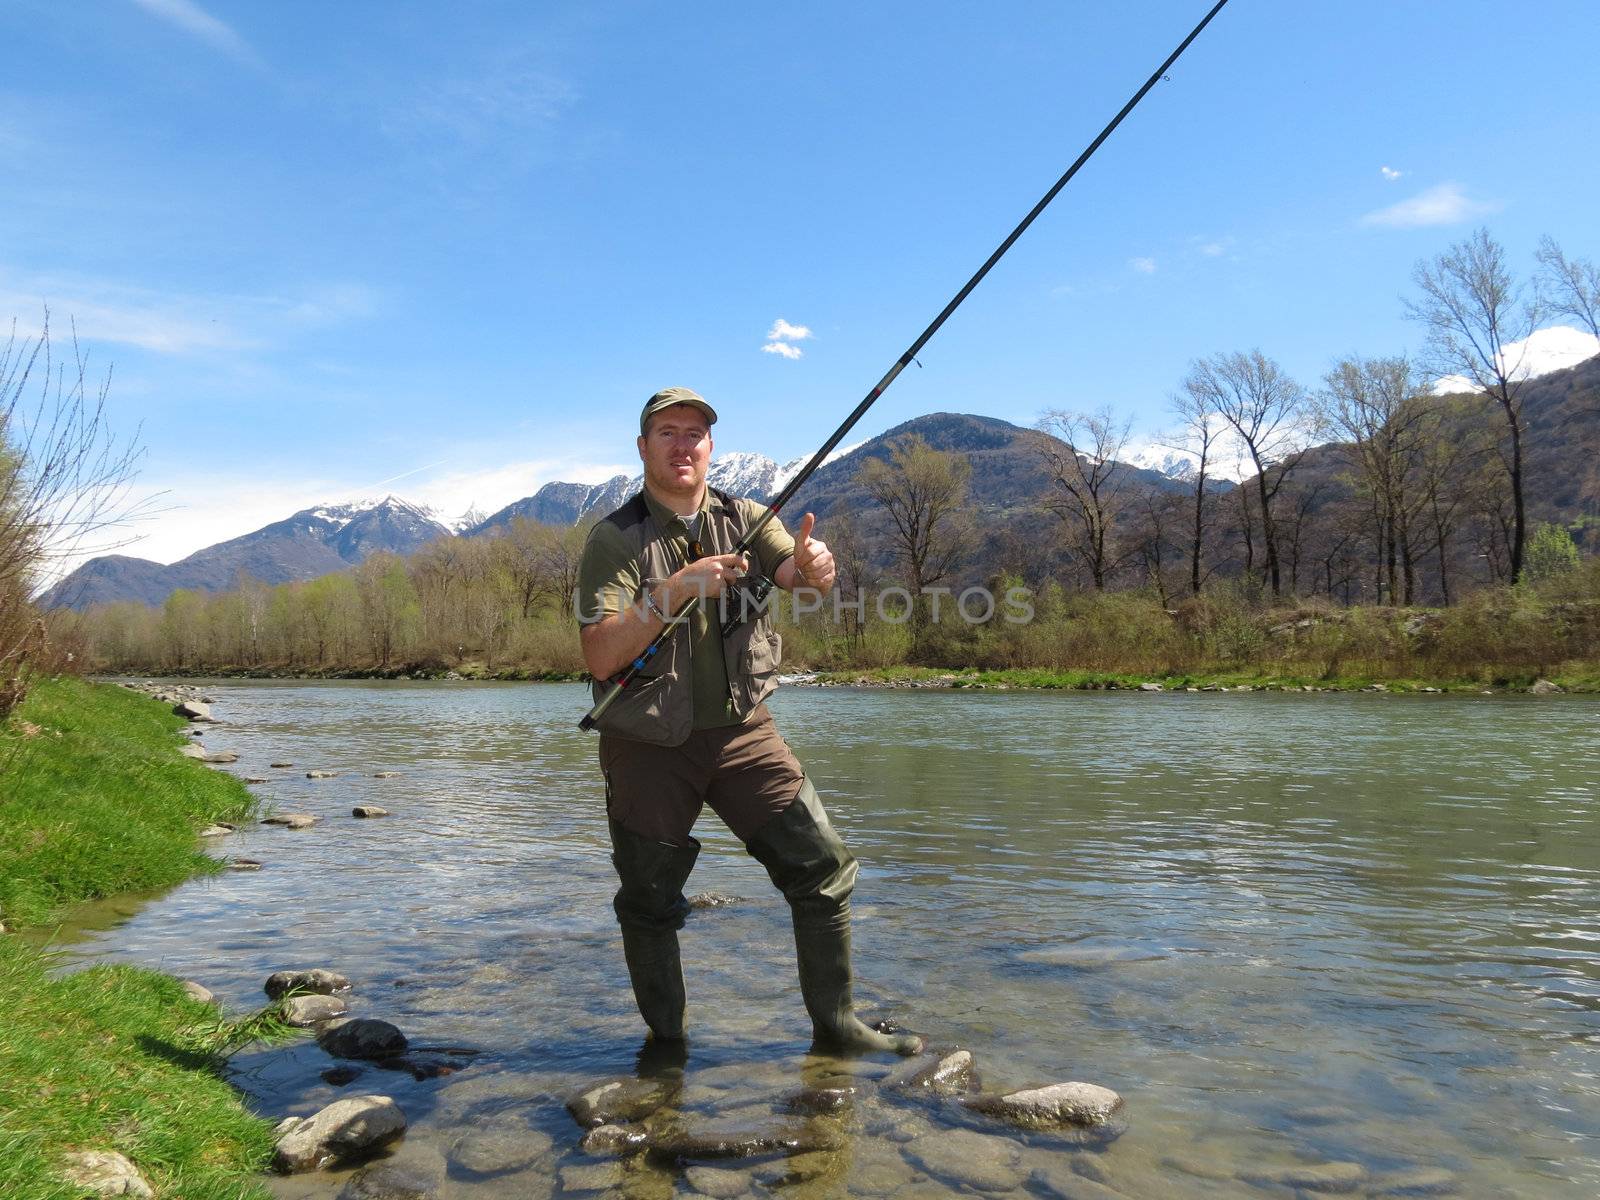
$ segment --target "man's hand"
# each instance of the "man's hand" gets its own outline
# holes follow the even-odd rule
[[[656,594],[658,601],[668,612],[673,614],[691,599],[711,600],[717,598],[732,584],[748,573],[749,564],[744,555],[722,554],[703,557],[688,564],[666,580],[658,588]]]
[[[781,579],[776,582],[791,590],[797,586],[807,586],[825,593],[832,588],[837,574],[833,556],[823,541],[810,537],[815,525],[814,513],[805,513],[797,531],[794,555],[792,560],[795,578],[788,582]]]

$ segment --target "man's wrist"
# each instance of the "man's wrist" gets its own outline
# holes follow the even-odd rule
[[[646,588],[644,592],[644,601],[646,609],[664,623],[670,622],[670,613],[657,601],[652,588]]]

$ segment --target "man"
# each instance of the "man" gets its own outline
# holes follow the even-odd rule
[[[858,866],[832,827],[812,786],[762,703],[774,688],[781,643],[765,614],[722,636],[720,600],[753,566],[730,550],[764,510],[757,502],[731,497],[706,486],[716,411],[688,388],[668,388],[652,396],[643,407],[637,448],[645,471],[643,491],[593,527],[581,563],[578,612],[583,652],[599,698],[659,632],[694,600],[702,601],[601,717],[600,757],[619,889],[614,900],[636,1004],[656,1041],[684,1039],[685,992],[677,935],[689,910],[682,891],[701,847],[690,831],[707,802],[763,866],[791,906],[802,994],[818,1046],[839,1050],[917,1052],[921,1039],[877,1033],[852,1015],[849,904]],[[811,537],[815,517],[807,513],[794,540],[774,517],[751,546],[760,570],[783,588],[832,588],[836,569],[825,543]]]

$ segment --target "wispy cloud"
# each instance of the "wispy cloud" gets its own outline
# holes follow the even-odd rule
[[[1391,181],[1395,181],[1401,178],[1405,173],[1401,171],[1385,165],[1380,167],[1380,173],[1385,180]]]
[[[151,15],[241,61],[259,65],[259,58],[255,53],[232,27],[204,10],[193,0],[131,0],[135,5]]]
[[[294,330],[325,327],[373,315],[380,307],[381,295],[365,285],[350,283],[314,285],[301,294],[244,296],[236,295],[196,295],[161,291],[88,277],[17,274],[0,265],[0,313],[17,317],[20,336],[36,337],[46,308],[50,311],[58,334],[74,325],[80,341],[126,345],[161,354],[181,355],[214,350],[238,350],[258,347]]]
[[[1129,260],[1128,266],[1135,271],[1142,274],[1154,274],[1157,269],[1157,262],[1151,257],[1136,257]]]
[[[1367,214],[1360,219],[1361,225],[1397,228],[1411,228],[1459,224],[1498,210],[1498,205],[1472,199],[1456,183],[1444,183],[1428,189],[1402,202]]]
[[[803,356],[803,352],[800,347],[784,342],[773,341],[765,344],[761,347],[762,352],[776,355],[789,360],[797,360]]]
[[[555,123],[578,98],[571,84],[525,53],[517,52],[475,65],[472,70],[440,80],[411,85],[405,100],[385,116],[385,131],[400,140],[436,146],[441,136],[459,148],[490,149],[500,155],[517,146],[511,135],[541,130]]]

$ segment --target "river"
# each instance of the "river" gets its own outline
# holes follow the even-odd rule
[[[202,981],[233,1011],[261,1005],[264,976],[283,967],[331,966],[354,979],[353,1011],[397,1023],[416,1043],[477,1049],[457,1073],[421,1080],[372,1068],[343,1090],[320,1079],[330,1059],[311,1041],[238,1055],[234,1079],[263,1115],[305,1114],[351,1091],[392,1095],[409,1116],[408,1151],[447,1154],[466,1130],[509,1128],[553,1149],[526,1170],[474,1172],[452,1163],[444,1196],[537,1198],[619,1183],[641,1198],[714,1186],[795,1196],[959,1194],[963,1188],[1126,1197],[1286,1196],[1272,1172],[1359,1163],[1357,1195],[1449,1188],[1469,1197],[1593,1198],[1600,1176],[1600,701],[1575,697],[965,692],[784,688],[772,705],[863,869],[856,897],[857,998],[939,1045],[968,1047],[994,1090],[1083,1079],[1123,1095],[1127,1133],[1100,1150],[983,1124],[950,1105],[866,1092],[844,1120],[845,1149],[708,1176],[650,1167],[610,1180],[583,1157],[561,1100],[574,1086],[632,1069],[641,1039],[609,903],[614,888],[592,737],[575,729],[587,692],[571,684],[217,682],[207,685],[221,719],[204,744],[240,753],[237,769],[272,806],[322,817],[312,830],[248,829],[218,849],[263,860],[263,870],[194,881],[150,902],[84,910],[69,952],[81,961],[129,960]],[[709,811],[697,831],[706,845],[688,890],[726,894],[738,903],[694,912],[683,936],[692,1043],[678,1104],[683,1122],[771,1121],[800,1082],[840,1067],[809,1055],[785,908],[761,870]],[[333,1196],[340,1174],[275,1181],[282,1197]],[[355,803],[380,803],[391,817],[353,820]],[[848,1068],[871,1078],[892,1064],[867,1061]],[[952,1165],[939,1145],[976,1148]]]

